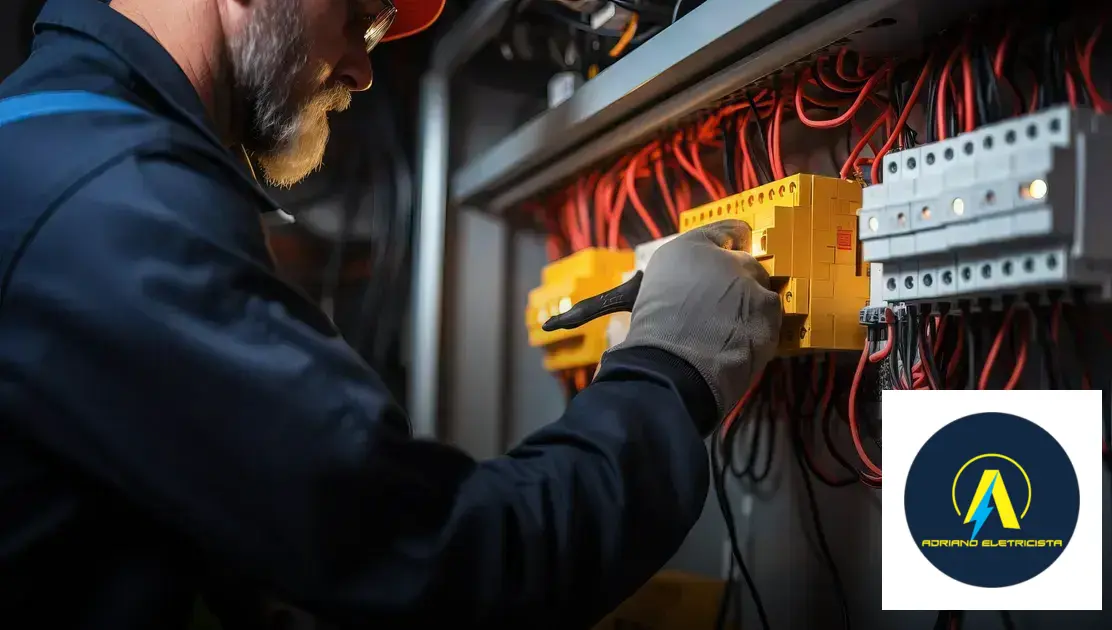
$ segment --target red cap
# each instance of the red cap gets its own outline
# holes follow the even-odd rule
[[[394,22],[382,41],[390,41],[416,34],[426,29],[433,24],[443,11],[446,0],[392,0],[398,12]]]

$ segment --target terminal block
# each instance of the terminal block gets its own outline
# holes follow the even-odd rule
[[[1112,217],[1102,204],[1112,197],[1112,179],[1106,172],[1112,165],[1112,128],[1107,117],[1062,106],[992,125],[942,141],[888,155],[882,163],[884,182],[865,189],[859,223],[864,258],[876,264],[870,302],[943,302],[1078,288],[1106,299],[1112,297]]]
[[[769,272],[773,288],[779,292],[785,315],[779,347],[780,355],[791,355],[802,351],[859,350],[865,343],[865,331],[858,323],[860,309],[867,305],[869,294],[868,266],[862,262],[858,249],[858,212],[862,199],[862,187],[854,182],[808,174],[797,174],[682,213],[680,219],[681,233],[721,220],[733,218],[745,221],[752,229],[752,253]]]
[[[624,275],[633,271],[635,254],[629,250],[613,250],[597,248],[588,248],[549,264],[542,272],[542,285],[530,292],[526,312],[526,325],[531,346],[544,348],[544,364],[546,369],[553,372],[592,366],[600,362],[602,355],[607,348],[607,328],[611,316],[601,317],[573,330],[544,331],[541,326],[550,316],[566,312],[575,303],[613,288],[623,282]]]

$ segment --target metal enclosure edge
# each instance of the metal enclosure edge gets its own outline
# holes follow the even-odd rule
[[[512,0],[478,0],[437,43],[432,54],[431,67],[421,81],[419,113],[418,215],[416,219],[412,309],[414,322],[410,342],[412,384],[407,404],[415,436],[436,437],[440,389],[441,317],[443,305],[444,258],[448,195],[450,95],[452,72],[489,41],[501,23],[501,19]]]

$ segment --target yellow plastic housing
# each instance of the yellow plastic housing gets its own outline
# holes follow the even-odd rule
[[[745,221],[752,229],[752,253],[769,272],[773,287],[780,293],[785,315],[779,349],[780,355],[792,355],[802,351],[859,350],[863,347],[865,330],[858,322],[858,312],[869,303],[868,265],[859,259],[859,250],[857,213],[862,204],[862,187],[855,182],[809,174],[797,174],[682,213],[680,217],[680,231],[685,232],[720,220],[735,218]]]
[[[549,264],[542,272],[542,285],[530,292],[525,314],[530,346],[545,348],[544,367],[551,372],[592,366],[599,363],[607,347],[607,327],[611,316],[601,317],[573,330],[544,331],[541,326],[550,316],[565,312],[575,303],[613,288],[622,283],[623,275],[634,269],[634,253],[630,250],[613,250],[598,248],[588,248]]]

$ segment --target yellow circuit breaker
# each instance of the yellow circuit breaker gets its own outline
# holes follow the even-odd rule
[[[545,348],[544,364],[546,369],[553,372],[577,368],[590,367],[600,362],[602,355],[607,348],[607,327],[611,316],[601,317],[573,330],[544,331],[541,326],[550,316],[566,312],[575,303],[613,288],[622,283],[624,274],[634,269],[634,253],[630,250],[612,250],[600,248],[587,248],[549,264],[542,272],[541,286],[530,292],[525,314],[530,346]]]
[[[780,293],[785,315],[780,342],[780,355],[790,355],[806,350],[860,350],[864,345],[865,328],[858,324],[858,312],[869,303],[868,265],[859,259],[858,223],[857,214],[862,202],[862,187],[855,182],[809,174],[797,174],[682,213],[680,219],[680,231],[685,232],[723,219],[739,218],[752,227],[752,253],[769,272],[773,288]]]

